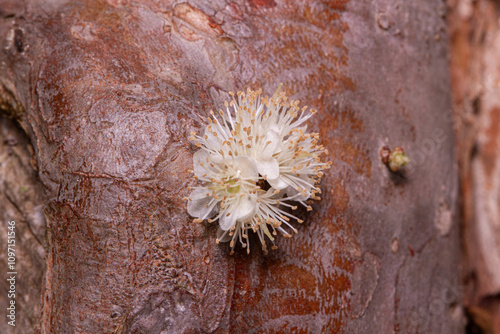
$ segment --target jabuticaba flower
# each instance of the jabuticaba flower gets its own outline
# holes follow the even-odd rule
[[[292,237],[290,231],[297,233],[296,229],[291,225],[291,221],[303,222],[289,211],[297,210],[297,203],[312,211],[311,200],[319,200],[321,191],[318,185],[324,170],[330,168],[331,162],[323,162],[320,156],[328,152],[319,142],[319,134],[306,132],[307,128],[306,121],[317,111],[306,107],[300,108],[299,101],[289,101],[285,94],[280,92],[281,83],[272,98],[265,96],[261,98],[261,90],[232,93],[233,101],[225,103],[225,112],[220,111],[217,117],[212,111],[202,135],[191,133],[190,139],[199,149],[193,156],[193,171],[195,179],[199,180],[200,186],[190,187],[192,191],[187,199],[187,212],[195,218],[193,222],[219,222],[216,242],[230,242],[231,255],[237,242],[250,253],[247,231],[251,230],[257,234],[262,245],[262,249],[267,253],[266,237],[271,241],[275,250],[274,239],[278,232],[287,237]]]

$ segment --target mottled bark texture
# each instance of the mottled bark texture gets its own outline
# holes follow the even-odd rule
[[[472,327],[481,328],[484,333],[500,333],[500,89],[499,85],[500,79],[500,7],[498,1],[486,0],[473,1],[465,0],[449,0],[452,59],[451,63],[455,117],[455,123],[460,171],[460,181],[463,196],[462,217],[464,224],[463,232],[464,250],[464,277],[466,289],[465,302]]]
[[[460,333],[463,326],[459,280],[459,226],[457,222],[457,176],[452,128],[445,9],[442,1],[279,0],[223,1],[29,1],[1,1],[0,33],[1,101],[2,113],[20,124],[33,148],[33,165],[42,189],[46,223],[43,289],[23,292],[33,303],[18,311],[25,324],[9,332],[77,333]],[[215,226],[192,223],[182,200],[195,180],[191,176],[193,146],[187,140],[189,132],[200,128],[211,109],[219,109],[231,89],[260,88],[270,95],[281,81],[289,95],[320,111],[310,123],[310,128],[319,132],[334,164],[322,180],[323,198],[312,213],[303,213],[305,222],[292,239],[278,238],[279,249],[264,257],[254,239],[250,256],[241,251],[230,257],[227,244],[215,245]],[[413,161],[404,174],[391,174],[380,160],[379,151],[382,146],[402,146]],[[15,213],[4,212],[2,220],[15,219],[30,227],[30,207],[19,206]],[[39,257],[33,256],[33,264],[23,275],[40,278]]]
[[[0,308],[2,312],[2,319],[0,323],[0,333],[32,333],[34,328],[38,325],[40,314],[42,273],[44,268],[44,259],[45,251],[44,246],[45,224],[42,200],[42,189],[31,164],[31,159],[34,155],[29,142],[23,131],[16,126],[14,122],[5,118],[0,118],[0,217],[1,221],[0,228],[1,241],[0,262],[1,275],[0,286],[1,295],[0,300]],[[7,293],[9,289],[7,272],[13,270],[7,270],[7,237],[9,221],[16,221],[16,271],[18,272],[16,284],[17,296],[16,294],[17,309],[19,314],[16,323],[17,331],[9,330],[6,314],[8,299]]]

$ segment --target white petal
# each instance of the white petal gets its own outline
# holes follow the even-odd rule
[[[236,221],[236,217],[237,217],[235,212],[231,210],[231,211],[228,210],[229,214],[230,213],[228,217],[227,214],[223,214],[221,218],[219,218],[219,223],[220,229],[224,230],[225,231],[229,230],[231,227],[235,225]]]
[[[275,199],[279,199],[283,197],[284,196],[284,192],[279,192],[277,195],[275,192],[276,189],[272,187],[268,189],[263,197]]]
[[[214,199],[210,196],[205,196],[208,190],[196,189],[192,193],[187,203],[187,211],[192,217],[201,218],[203,217],[204,219],[213,217],[217,210],[217,206],[210,205],[215,203],[211,203]]]
[[[214,152],[210,154],[210,158],[209,158],[211,162],[220,166],[222,166],[225,164],[225,160],[219,152]]]
[[[253,194],[251,195],[246,195],[238,199],[236,203],[232,204],[227,208],[227,212],[229,212],[229,216],[225,212],[219,220],[220,228],[225,231],[230,229],[231,227],[235,225],[238,220],[243,222],[248,220],[254,216],[257,205],[257,196]]]
[[[288,185],[281,176],[277,178],[273,179],[267,179],[268,183],[274,188],[279,190],[284,189],[288,187]]]
[[[266,133],[265,139],[264,137],[263,142],[266,143],[264,148],[263,149],[259,154],[260,157],[265,158],[270,158],[274,154],[276,149],[281,141],[281,137],[280,136],[276,131],[271,130]]]
[[[204,167],[202,167],[200,163],[202,163],[206,166],[207,164],[206,159],[209,155],[209,153],[202,149],[200,149],[194,153],[193,157],[194,175],[198,177],[200,177],[205,174],[207,173]]]
[[[287,188],[286,186],[285,193],[289,196],[293,196],[299,193],[299,191],[298,191],[294,188],[292,186],[288,186]]]
[[[255,212],[257,205],[257,196],[253,194],[251,195],[246,195],[240,198],[237,208],[237,217],[236,219],[241,221],[243,222],[247,220],[252,217],[255,213]]]
[[[233,167],[233,168],[240,171],[240,174],[243,179],[249,179],[258,177],[258,172],[257,167],[254,160],[251,158],[247,156],[238,156],[234,158]]]
[[[200,177],[207,173],[207,169],[209,171],[218,172],[215,168],[210,166],[210,162],[218,165],[221,160],[220,154],[212,154],[202,149],[200,149],[194,153],[193,158],[193,171],[195,176]],[[207,162],[207,157],[208,159],[209,162]]]
[[[290,186],[286,188],[285,192],[287,195],[288,196],[294,196],[298,194],[302,194],[294,188]],[[310,188],[306,188],[306,190],[307,196],[305,197],[301,195],[298,195],[300,196],[293,198],[297,201],[305,201],[310,198]]]
[[[220,242],[227,242],[231,240],[232,238],[233,237],[228,234],[230,233],[220,228],[217,231],[217,238],[219,241]],[[226,234],[223,236],[224,232]]]
[[[265,176],[266,174],[268,179],[277,179],[279,176],[279,164],[277,160],[278,159],[272,158],[263,158],[261,159],[256,159],[257,168],[260,175]]]
[[[218,151],[222,145],[225,136],[224,135],[216,124],[212,124],[211,129],[217,134],[217,138],[212,132],[208,131],[208,128],[209,127],[205,128],[204,137],[206,136],[205,143],[208,148],[215,151]]]

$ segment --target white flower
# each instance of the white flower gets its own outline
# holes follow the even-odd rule
[[[192,133],[190,139],[201,149],[193,155],[194,172],[195,178],[202,182],[202,186],[194,187],[187,204],[188,213],[195,218],[194,222],[201,222],[206,219],[210,222],[218,220],[219,224],[217,243],[229,241],[233,252],[237,240],[250,251],[247,232],[251,229],[258,235],[264,251],[267,251],[266,237],[274,243],[274,236],[279,232],[286,236],[292,236],[284,227],[296,231],[289,222],[293,219],[301,223],[300,219],[288,212],[286,208],[294,210],[298,207],[288,202],[297,201],[311,211],[309,199],[320,200],[317,195],[320,191],[318,184],[324,169],[330,168],[331,162],[323,163],[319,156],[326,151],[323,146],[318,145],[319,135],[315,133],[307,134],[305,122],[317,111],[298,107],[298,101],[289,102],[286,96],[280,92],[281,84],[271,99],[260,96],[261,92],[248,89],[246,94],[239,91],[230,103],[225,102],[226,110],[217,117],[211,111],[212,117],[201,136]]]

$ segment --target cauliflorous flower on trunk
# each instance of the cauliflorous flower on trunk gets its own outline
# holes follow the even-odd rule
[[[287,237],[297,230],[290,224],[290,220],[303,221],[288,211],[297,209],[296,201],[311,211],[310,199],[319,200],[319,181],[323,174],[322,170],[329,168],[332,162],[321,162],[320,155],[327,152],[325,148],[318,144],[319,133],[306,133],[307,127],[304,123],[317,111],[298,107],[299,101],[290,101],[280,90],[281,84],[272,98],[261,97],[261,91],[252,91],[232,93],[233,99],[230,103],[225,102],[226,112],[220,111],[218,117],[212,112],[202,135],[192,133],[190,139],[201,149],[193,155],[194,174],[201,184],[195,187],[187,200],[187,212],[195,218],[193,222],[201,222],[205,220],[220,222],[216,243],[229,241],[233,254],[235,245],[238,241],[249,253],[248,230],[257,233],[263,249],[267,253],[266,237],[274,243],[274,236],[279,232]]]

